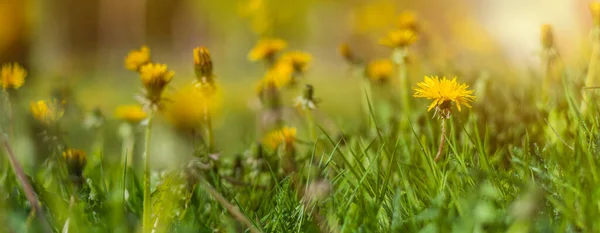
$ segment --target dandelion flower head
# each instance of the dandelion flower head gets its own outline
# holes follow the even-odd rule
[[[27,71],[17,63],[13,63],[11,64],[4,64],[1,69],[0,76],[0,83],[5,91],[6,90],[11,88],[16,89],[20,88],[24,83],[25,78],[27,75]]]
[[[262,143],[269,148],[274,149],[275,149],[281,145],[285,145],[289,147],[293,146],[294,141],[295,143],[297,130],[293,127],[288,127],[286,126],[278,130],[273,131],[268,134],[263,138]]]
[[[373,82],[377,82],[380,83],[388,81],[393,74],[394,70],[394,65],[392,61],[388,59],[380,59],[378,60],[374,60],[368,63],[366,68],[365,69],[366,74],[367,78]]]
[[[404,28],[400,29],[396,29],[389,31],[387,35],[379,41],[380,44],[386,46],[393,48],[401,48],[406,47],[415,43],[418,38],[418,36],[415,31],[410,29]]]
[[[134,104],[130,105],[119,105],[115,111],[115,117],[130,123],[138,123],[147,118],[148,114],[143,110],[142,106]]]
[[[272,60],[277,52],[281,51],[287,47],[287,42],[283,40],[279,39],[262,39],[252,48],[248,55],[248,59],[251,61],[266,60]]]
[[[129,52],[125,60],[125,67],[130,70],[135,71],[140,71],[141,67],[151,62],[150,50],[147,46],[143,46],[138,50],[133,50]]]
[[[454,102],[458,110],[461,111],[461,105],[464,105],[470,108],[471,107],[470,103],[475,100],[475,96],[472,95],[473,91],[468,89],[468,84],[460,84],[456,81],[456,77],[450,80],[445,77],[440,79],[436,76],[431,77],[425,76],[423,82],[419,82],[414,90],[416,91],[413,96],[415,97],[428,99],[433,101],[428,107],[428,111],[436,107],[443,109],[449,109],[451,102]]]
[[[34,118],[41,123],[49,125],[56,122],[63,116],[64,112],[63,106],[64,102],[59,104],[56,100],[50,102],[43,100],[39,100],[41,101],[31,102],[30,106],[30,110]]]

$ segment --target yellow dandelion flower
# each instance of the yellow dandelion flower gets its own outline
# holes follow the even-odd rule
[[[283,40],[279,39],[261,39],[248,54],[248,59],[251,61],[268,60],[272,61],[276,53],[286,48],[287,46],[287,42]]]
[[[590,2],[589,6],[592,18],[593,21],[595,26],[600,26],[600,2],[596,2],[596,1],[594,2]]]
[[[388,81],[392,76],[394,71],[394,65],[392,61],[388,59],[378,59],[380,60],[375,60],[368,63],[366,68],[365,69],[366,76],[373,82],[379,82],[379,83]]]
[[[382,45],[387,46],[393,48],[401,48],[406,47],[414,43],[418,38],[418,36],[414,30],[404,28],[402,29],[397,29],[389,31],[386,37],[380,39],[379,43]]]
[[[270,87],[277,89],[290,85],[293,81],[292,75],[293,71],[293,67],[288,63],[277,63],[274,67],[267,72],[262,80],[261,79],[256,88],[257,93],[261,93],[265,88]]]
[[[213,76],[213,65],[211,57],[209,50],[205,47],[198,47],[193,50],[194,65],[197,78],[207,77],[210,78]]]
[[[162,93],[166,86],[172,79],[174,75],[174,71],[169,71],[165,64],[151,64],[144,65],[140,70],[140,75],[142,83],[146,91],[146,97],[150,102],[154,104],[159,103],[162,98]]]
[[[35,102],[31,102],[30,107],[31,112],[34,118],[41,123],[48,125],[52,124],[56,122],[63,116],[64,112],[63,106],[64,102],[59,104],[56,100],[50,102],[43,100]]]
[[[27,76],[27,71],[17,63],[10,64],[3,64],[0,74],[0,82],[4,90],[11,89],[16,89],[20,88],[23,84],[26,76]]]
[[[468,89],[468,84],[460,84],[456,81],[456,77],[451,80],[444,77],[440,80],[437,76],[431,77],[425,76],[424,81],[417,84],[418,87],[414,89],[416,91],[413,97],[425,98],[434,101],[428,106],[428,111],[436,107],[443,109],[449,109],[451,102],[454,102],[459,111],[461,111],[461,104],[471,108],[470,102],[475,101],[475,96],[472,95],[473,91]]]
[[[293,52],[288,52],[282,55],[280,59],[279,58],[279,62],[290,64],[293,68],[294,71],[298,73],[302,73],[306,71],[312,59],[311,55],[305,52],[297,51],[291,51]]]
[[[273,131],[269,133],[263,138],[262,143],[267,147],[271,149],[275,149],[280,146],[285,145],[287,147],[291,147],[295,141],[296,140],[296,136],[297,130],[293,127],[288,127],[286,126],[282,128],[283,129]]]
[[[172,125],[179,129],[196,129],[200,127],[207,115],[213,115],[219,110],[221,101],[219,88],[215,86],[211,87],[210,93],[204,93],[204,89],[200,89],[195,85],[186,85],[169,96],[170,101],[165,105],[165,117]]]
[[[418,31],[418,19],[416,13],[412,11],[405,11],[400,14],[397,18],[396,25],[398,28],[402,28],[409,29],[416,32]]]
[[[151,62],[150,50],[147,46],[143,46],[138,50],[134,50],[130,51],[125,59],[125,67],[130,70],[135,71],[140,71],[141,67]]]
[[[541,26],[541,43],[543,47],[543,48],[548,49],[552,47],[553,47],[553,39],[552,26],[548,24],[545,24]]]
[[[83,150],[73,149],[70,148],[63,152],[63,158],[65,159],[67,167],[69,174],[75,176],[80,177],[87,162],[86,155],[86,154]]]
[[[143,109],[140,105],[133,104],[131,105],[122,105],[117,107],[114,114],[117,118],[134,124],[139,122],[147,118],[148,114]]]

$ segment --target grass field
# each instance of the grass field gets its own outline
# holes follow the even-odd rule
[[[327,64],[313,64],[322,60],[304,52],[294,52],[284,40],[264,38],[248,52],[248,62],[265,71],[262,79],[221,79],[218,71],[227,72],[204,46],[189,52],[189,78],[171,73],[171,65],[161,65],[160,57],[151,56],[152,48],[139,47],[124,55],[128,81],[101,82],[68,80],[54,87],[49,95],[41,94],[42,84],[30,85],[28,71],[15,63],[3,64],[0,82],[2,86],[0,133],[2,162],[0,173],[0,232],[388,232],[510,232],[600,232],[600,108],[598,90],[600,83],[600,20],[595,21],[578,63],[561,58],[550,25],[541,26],[539,60],[543,66],[527,71],[506,67],[499,57],[496,65],[477,67],[487,61],[459,64],[436,52],[431,31],[422,30],[413,19],[404,14],[398,25],[372,44],[389,48],[389,55],[379,59],[366,59],[350,45],[340,41],[338,59],[346,62],[343,69],[333,68],[329,78],[310,77],[312,67],[327,69]],[[600,19],[600,2],[589,5],[594,19]],[[102,105],[98,110],[83,106]]]

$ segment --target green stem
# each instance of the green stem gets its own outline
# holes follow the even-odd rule
[[[204,125],[208,149],[209,154],[210,153],[214,153],[215,151],[214,135],[212,127],[212,120],[208,106],[205,106],[204,111],[204,117],[205,125]]]
[[[148,122],[145,134],[145,147],[143,155],[144,165],[144,179],[143,202],[143,232],[148,233],[152,232],[151,226],[152,228],[151,215],[152,214],[151,207],[151,203],[150,174],[151,176],[150,169],[150,143],[152,127],[153,119],[153,111],[150,111],[148,115]]]
[[[440,142],[439,146],[438,151],[434,159],[435,162],[439,162],[438,161],[441,157],[445,143],[446,125],[446,118],[444,117],[442,117],[441,122],[442,120],[441,127],[441,133]]]
[[[310,109],[306,109],[305,112],[308,126],[311,140],[316,140],[316,135],[314,119],[312,115],[312,111]]]

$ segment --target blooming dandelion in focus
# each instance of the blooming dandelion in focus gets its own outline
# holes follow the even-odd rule
[[[63,109],[64,102],[58,103],[58,101],[54,100],[50,102],[43,100],[39,100],[41,101],[31,102],[30,106],[30,110],[34,118],[39,122],[46,125],[50,125],[56,123],[64,114],[64,107]]]
[[[126,57],[125,62],[125,67],[129,70],[139,72],[142,66],[143,66],[150,63],[151,61],[150,51],[148,47],[147,46],[143,46],[138,50],[134,50],[130,51]]]
[[[438,116],[441,120],[441,136],[438,151],[434,159],[437,162],[441,157],[446,138],[446,119],[450,119],[451,107],[453,101],[460,112],[462,104],[470,108],[472,106],[469,104],[475,100],[475,96],[472,95],[473,91],[468,89],[468,84],[460,84],[456,81],[456,77],[451,80],[444,77],[440,80],[437,76],[431,77],[425,76],[424,81],[417,84],[418,87],[413,90],[415,90],[414,97],[425,98],[433,101],[428,108],[428,112],[435,107],[435,112],[434,116]]]
[[[248,55],[248,59],[251,61],[255,61],[264,60],[271,63],[274,62],[276,54],[287,47],[287,42],[283,40],[279,39],[261,39],[251,50]]]
[[[148,116],[147,112],[139,105],[134,104],[130,105],[121,105],[116,108],[115,113],[114,113],[116,118],[120,119],[133,124],[136,124],[142,121],[148,117]]]
[[[456,81],[456,77],[451,80],[444,77],[441,80],[436,76],[431,77],[425,76],[424,81],[417,84],[418,87],[414,89],[416,91],[413,96],[415,97],[428,99],[432,101],[428,108],[428,111],[436,107],[436,113],[442,113],[442,117],[449,115],[449,110],[453,101],[460,112],[461,110],[461,105],[471,107],[470,103],[475,100],[475,96],[472,95],[473,91],[467,89],[470,87],[466,84],[460,84]]]
[[[21,66],[17,63],[10,64],[4,64],[1,69],[0,74],[0,84],[4,90],[11,89],[18,89],[24,84],[25,78],[27,75],[27,71]]]

